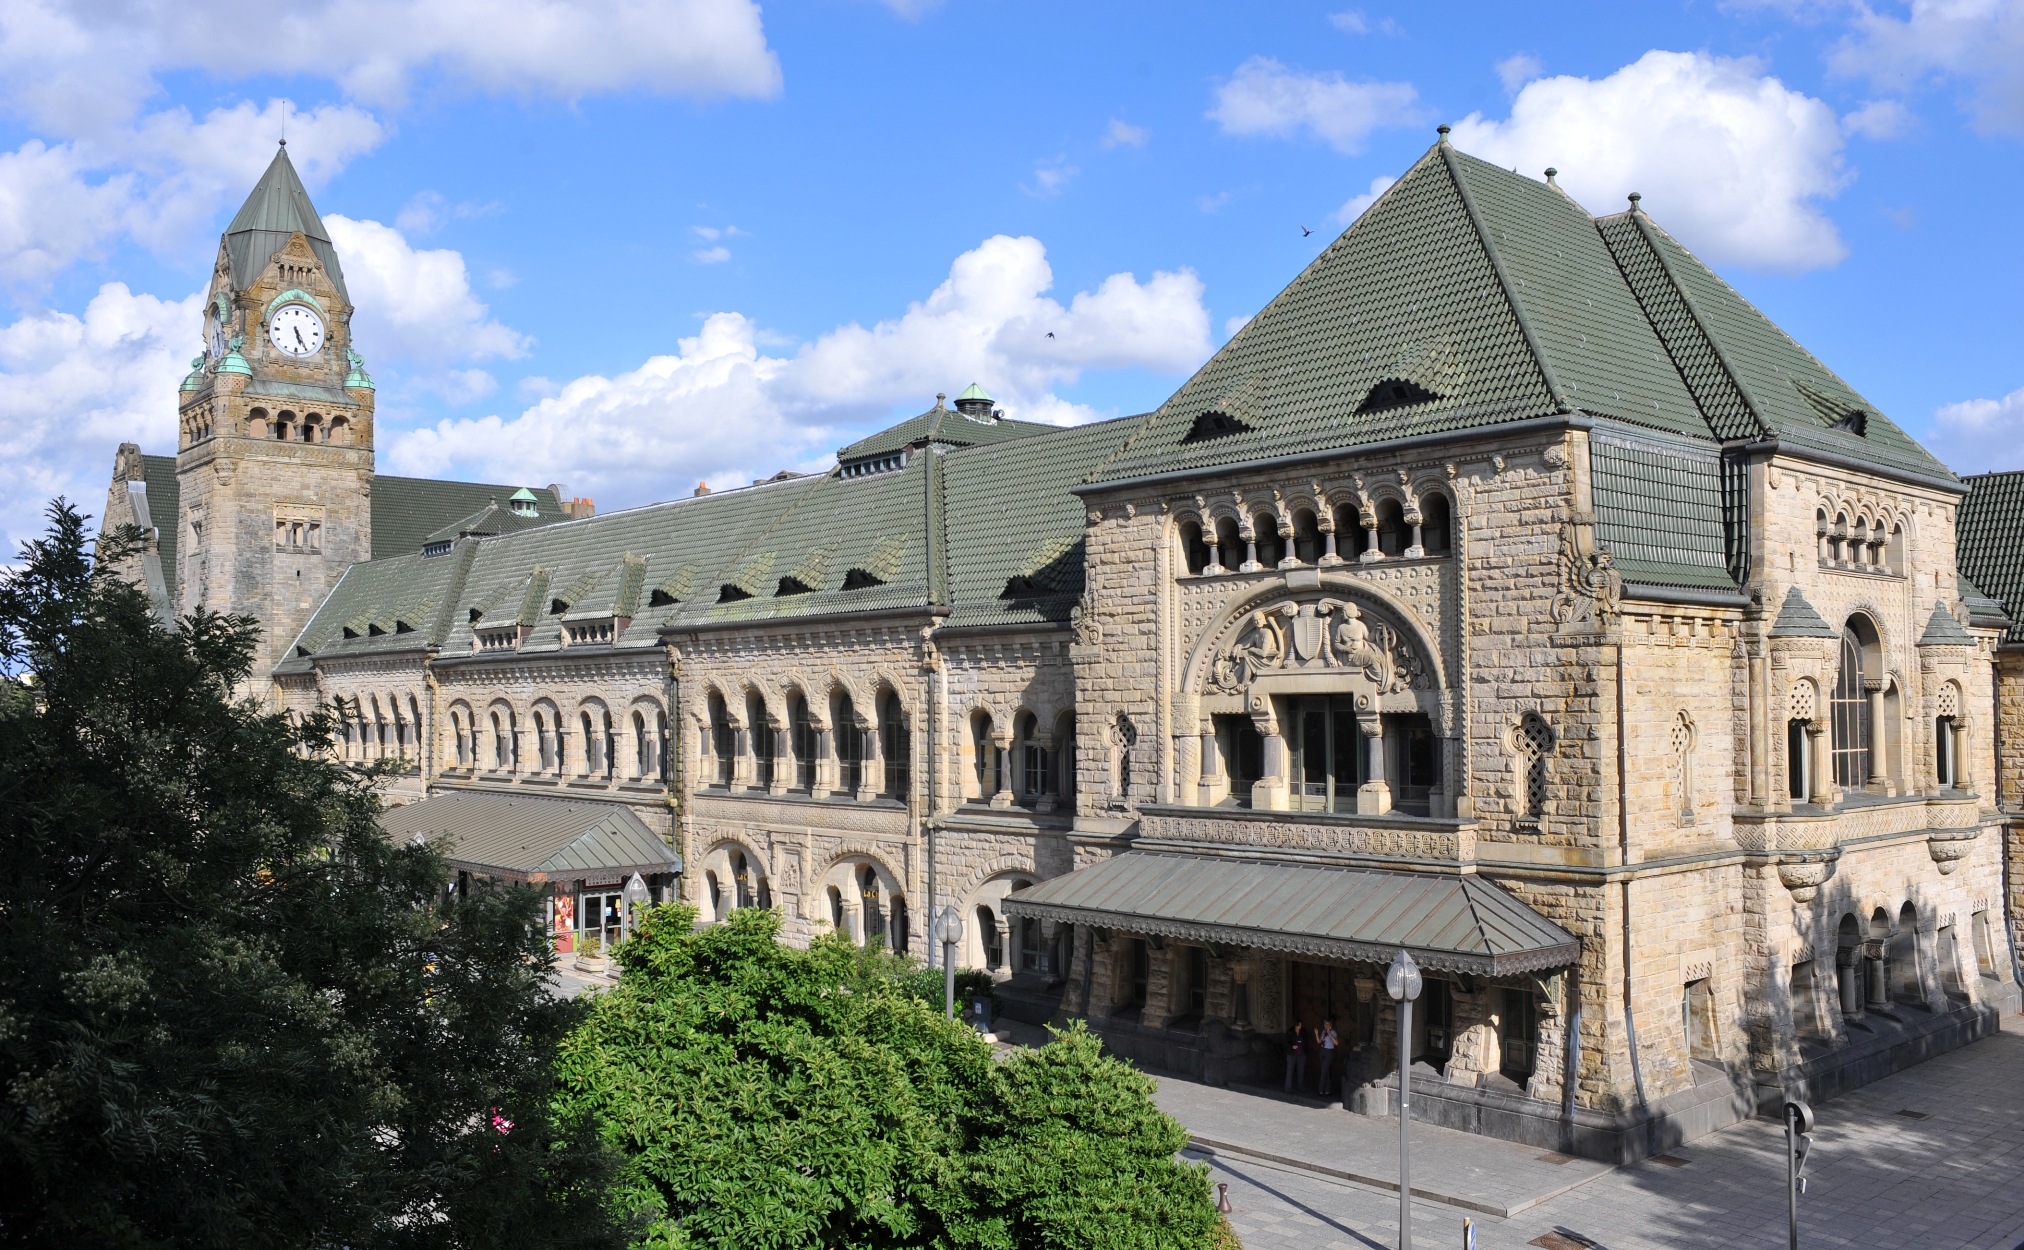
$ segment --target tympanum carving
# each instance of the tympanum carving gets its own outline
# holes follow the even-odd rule
[[[1309,670],[1346,670],[1359,672],[1383,694],[1430,685],[1427,666],[1398,629],[1344,600],[1325,598],[1315,602],[1284,601],[1249,613],[1233,640],[1215,659],[1209,681],[1214,690],[1237,693],[1268,673]]]

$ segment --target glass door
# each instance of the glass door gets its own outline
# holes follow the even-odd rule
[[[1352,699],[1348,696],[1295,698],[1291,703],[1294,792],[1292,796],[1294,811],[1355,813],[1358,787],[1365,782],[1365,738],[1357,727]]]

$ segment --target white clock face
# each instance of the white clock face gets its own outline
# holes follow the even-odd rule
[[[288,304],[274,313],[269,322],[269,340],[279,350],[290,357],[305,358],[314,354],[323,346],[325,334],[323,322],[311,307],[300,304]]]

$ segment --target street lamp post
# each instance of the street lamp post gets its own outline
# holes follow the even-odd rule
[[[1422,977],[1416,963],[1407,951],[1401,948],[1386,972],[1386,991],[1398,1005],[1399,1119],[1399,1173],[1400,1227],[1398,1250],[1411,1250],[1411,1236],[1409,1154],[1411,1031],[1412,1005],[1422,991]]]
[[[942,948],[942,959],[945,971],[945,1015],[952,1021],[955,1017],[955,949],[964,939],[964,925],[960,914],[952,904],[944,908],[935,926],[935,935]]]
[[[1799,1250],[1799,1230],[1796,1198],[1805,1191],[1806,1182],[1803,1172],[1811,1144],[1810,1134],[1814,1127],[1814,1117],[1807,1103],[1795,1099],[1786,1101],[1784,1108],[1786,1139],[1789,1240],[1789,1250]]]
[[[628,940],[630,933],[630,922],[634,909],[648,900],[649,896],[648,887],[639,873],[635,872],[625,886],[623,892],[625,906],[621,916],[621,942]]]

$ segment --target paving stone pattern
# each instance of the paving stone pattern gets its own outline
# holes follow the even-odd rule
[[[1819,1106],[1808,1193],[1801,1198],[1802,1242],[1805,1247],[1915,1247],[2011,1250],[2024,1244],[2024,1020],[2010,1015],[2004,1032]],[[1506,1219],[1427,1200],[1414,1203],[1414,1244],[1419,1247],[1460,1247],[1464,1218],[1473,1220],[1481,1250],[1528,1246],[1617,1250],[1785,1247],[1786,1237],[1781,1126],[1757,1119],[1706,1137],[1661,1157],[1609,1172]],[[1326,1250],[1397,1245],[1397,1200],[1393,1192],[1225,1154],[1211,1161],[1215,1180],[1229,1185],[1233,1225],[1247,1250]],[[1335,1113],[1396,1147],[1395,1121],[1356,1118]],[[1415,1150],[1415,1194],[1424,1190],[1418,1169],[1443,1166]],[[1259,1098],[1261,1120],[1279,1104]]]

